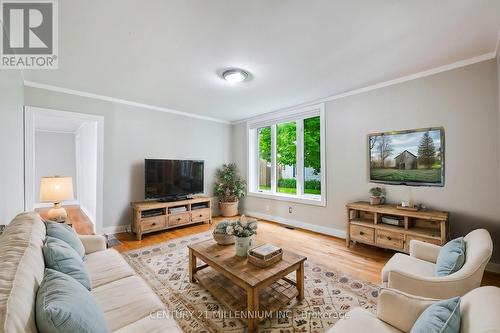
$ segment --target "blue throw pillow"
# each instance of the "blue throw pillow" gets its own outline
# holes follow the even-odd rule
[[[64,241],[72,247],[78,254],[82,259],[85,257],[85,249],[81,241],[75,231],[68,225],[64,223],[60,223],[52,221],[46,221],[47,231],[47,236],[54,237]]]
[[[460,311],[460,297],[456,297],[447,300],[443,300],[433,304],[423,311],[412,328],[410,333],[459,333],[460,331],[461,320]]]
[[[91,290],[91,283],[90,278],[81,258],[73,248],[65,242],[57,238],[48,236],[43,247],[43,253],[46,267],[53,269],[70,276],[82,284],[86,289]]]
[[[75,280],[69,276],[51,269],[46,269],[44,278],[37,292],[35,309],[36,323],[38,331],[42,333],[61,333],[65,332],[80,333],[105,333],[110,332],[103,312],[95,301],[91,293]]]
[[[464,238],[460,237],[453,240],[445,244],[440,251],[436,263],[436,276],[446,276],[451,274],[461,269],[464,264],[465,260],[465,245]]]

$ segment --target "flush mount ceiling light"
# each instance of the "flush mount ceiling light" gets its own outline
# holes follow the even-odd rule
[[[222,73],[222,78],[228,82],[231,83],[238,83],[242,82],[248,78],[248,73],[243,70],[239,69],[228,69]]]

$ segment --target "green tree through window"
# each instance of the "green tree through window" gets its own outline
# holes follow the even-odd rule
[[[297,163],[296,126],[296,122],[288,122],[276,124],[276,143],[277,155],[276,168],[277,176],[277,191],[283,193],[296,194],[296,167]],[[304,171],[304,182],[303,186],[305,194],[321,195],[321,145],[320,116],[310,118],[303,120]],[[258,128],[259,152],[259,190],[270,190],[271,185],[263,179],[270,179],[269,169],[265,169],[263,164],[270,164],[272,151],[271,142],[271,126]],[[285,170],[286,168],[286,174],[281,176]]]

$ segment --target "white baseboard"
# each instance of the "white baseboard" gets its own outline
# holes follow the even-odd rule
[[[500,263],[497,263],[489,262],[486,267],[486,271],[487,271],[495,273],[499,273],[500,275]]]
[[[130,229],[130,226],[128,225],[122,225],[118,226],[105,227],[102,229],[102,233],[107,234],[114,234],[128,232],[126,231]]]
[[[285,225],[307,230],[319,233],[344,239],[346,238],[346,234],[345,230],[341,230],[312,224],[296,220],[294,220],[282,217],[269,215],[258,212],[252,211],[248,211],[244,214],[257,218],[267,220]]]
[[[54,204],[52,203],[35,203],[34,205],[34,209],[41,208],[50,208],[54,206]],[[66,201],[62,204],[63,208],[64,206],[73,205],[80,205],[79,201],[77,200],[73,200],[71,201]]]

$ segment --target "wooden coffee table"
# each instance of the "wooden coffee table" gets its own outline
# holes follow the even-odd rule
[[[247,262],[247,259],[235,256],[235,247],[218,245],[213,239],[189,245],[189,267],[190,281],[193,283],[197,282],[206,289],[223,304],[232,311],[240,311],[247,316],[248,332],[257,332],[258,322],[264,319],[266,315],[287,307],[294,298],[300,300],[304,299],[304,262],[307,258],[289,251],[283,250],[283,260],[267,268],[260,268]],[[285,276],[296,270],[296,282],[289,279]],[[200,266],[197,265],[197,258],[206,263]],[[259,246],[258,242],[254,242],[254,246]]]

